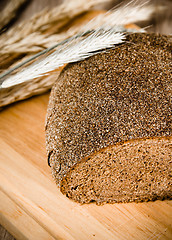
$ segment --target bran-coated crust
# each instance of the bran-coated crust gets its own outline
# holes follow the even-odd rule
[[[143,138],[160,137],[171,136],[171,106],[170,102],[171,90],[171,38],[167,36],[143,33],[130,34],[127,38],[127,42],[113,49],[102,52],[83,61],[67,65],[53,87],[50,97],[46,123],[46,140],[48,159],[56,183],[60,185],[61,181],[66,175],[70,168],[92,154],[111,145],[125,141]]]

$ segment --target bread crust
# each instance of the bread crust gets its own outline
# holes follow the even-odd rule
[[[171,106],[170,102],[171,90],[171,38],[167,36],[143,33],[136,33],[127,36],[127,42],[118,46],[114,49],[107,50],[80,62],[69,64],[65,67],[52,89],[49,102],[46,121],[46,143],[49,162],[52,169],[52,173],[56,182],[60,187],[62,181],[73,166],[104,148],[113,145],[127,141],[141,139],[148,139],[154,137],[167,137],[171,136]]]

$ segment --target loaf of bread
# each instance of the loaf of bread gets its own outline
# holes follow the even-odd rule
[[[53,87],[50,97],[46,122],[46,141],[48,156],[48,160],[54,178],[62,193],[75,201],[82,203],[96,202],[96,204],[118,202],[143,201],[172,198],[171,165],[172,161],[171,154],[172,137],[171,124],[171,107],[170,103],[171,91],[171,52],[172,48],[170,36],[142,33],[136,33],[128,36],[126,42],[113,49],[109,49],[80,62],[68,64],[64,69]]]

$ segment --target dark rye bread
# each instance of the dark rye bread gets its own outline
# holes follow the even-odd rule
[[[99,204],[107,202],[118,202],[141,201],[172,198],[171,165],[172,161],[171,156],[172,135],[171,126],[171,106],[170,102],[171,92],[171,38],[166,36],[142,33],[136,33],[127,37],[127,42],[113,49],[102,52],[83,61],[67,65],[53,87],[50,98],[46,123],[46,140],[49,164],[52,170],[53,177],[63,193],[68,197],[81,203],[88,203],[94,201]]]

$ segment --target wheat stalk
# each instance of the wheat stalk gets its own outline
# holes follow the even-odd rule
[[[1,53],[0,58],[0,62],[5,62],[6,58],[6,55],[9,55],[11,53],[16,54],[25,53],[29,54],[33,52],[34,53],[38,52],[53,45],[55,42],[59,42],[78,33],[81,29],[86,30],[91,29],[95,29],[103,24],[108,22],[109,26],[115,26],[113,25],[118,24],[117,26],[121,24],[127,24],[133,21],[134,22],[142,21],[149,18],[152,14],[154,10],[153,6],[147,5],[146,4],[142,5],[136,5],[132,0],[129,5],[125,6],[121,6],[120,8],[116,8],[110,11],[106,14],[101,14],[101,15],[97,17],[92,21],[84,28],[84,25],[78,26],[71,28],[67,31],[64,33],[56,34],[50,35],[52,36],[47,35],[39,34],[39,32],[32,33],[22,40],[13,44],[9,46],[9,45],[5,46],[0,52]],[[122,18],[120,13],[122,13]],[[120,30],[121,32],[121,28],[120,26]]]
[[[125,13],[125,16],[123,16],[123,19],[127,19],[126,23],[127,23],[129,14],[128,15],[127,7],[131,7],[131,4],[126,7],[121,7],[121,10],[117,9],[110,12],[101,16],[101,22],[99,17],[97,20],[92,21],[83,29],[88,29],[91,25],[95,27],[98,23],[103,22],[103,31],[99,28],[86,38],[83,38],[79,41],[74,38],[73,41],[68,43],[64,47],[64,45],[55,52],[46,58],[41,61],[35,63],[31,65],[24,70],[12,76],[3,82],[1,86],[1,93],[3,93],[3,98],[0,103],[1,107],[2,106],[16,100],[22,99],[39,92],[39,89],[44,89],[44,91],[51,87],[54,77],[51,78],[52,75],[48,76],[51,80],[50,82],[45,81],[47,78],[46,73],[55,69],[67,62],[71,62],[80,60],[95,54],[97,50],[108,47],[112,47],[116,43],[122,43],[125,37],[123,33],[116,32],[116,29],[119,30],[116,24],[113,26],[112,22],[114,21],[114,23],[118,22],[117,15],[120,20],[120,11]],[[114,27],[109,30],[109,26]],[[45,77],[36,78],[43,75]],[[11,85],[16,85],[13,89]],[[137,10],[139,10],[139,6],[137,6]],[[116,10],[118,13],[114,14]],[[151,15],[147,15],[148,18]],[[23,94],[21,93],[23,88]],[[32,79],[30,82],[29,79]],[[134,13],[134,9],[132,12]],[[14,91],[15,87],[16,91]],[[131,13],[130,18],[131,20]],[[18,83],[18,85],[15,84]]]
[[[121,5],[118,7],[116,7],[105,14],[100,14],[91,21],[90,22],[90,23],[86,25],[85,30],[92,28],[94,29],[101,25],[109,23],[109,26],[114,26],[115,24],[119,26],[121,25],[125,25],[133,23],[136,23],[150,19],[153,14],[155,10],[155,6],[151,4],[150,5],[150,0],[142,1],[142,5],[141,3],[140,5],[138,0],[132,0],[125,5]]]
[[[106,1],[104,0],[65,0],[61,5],[56,7],[50,10],[46,9],[45,9],[31,18],[28,22],[28,20],[24,21],[20,24],[14,27],[10,30],[2,35],[0,38],[0,50],[3,49],[8,46],[23,40],[23,38],[25,38],[30,34],[37,32],[38,33],[44,33],[48,30],[50,29],[51,25],[52,25],[56,24],[56,28],[55,31],[58,31],[59,29],[73,18],[78,15],[89,10],[95,6]]]
[[[2,11],[0,15],[0,30],[4,28],[16,15],[16,13],[20,6],[24,4],[27,0],[10,0]]]
[[[37,79],[34,79],[34,81],[30,81],[26,83],[19,85],[14,88],[2,89],[0,91],[1,95],[0,102],[0,107],[2,107],[17,101],[25,99],[30,97],[34,95],[40,94],[45,92],[49,89],[50,89],[53,84],[55,79],[57,79],[58,75],[60,74],[60,70],[57,71],[48,76]]]
[[[13,38],[13,37],[9,40],[5,38],[0,39],[0,55],[8,54],[16,52],[18,53],[37,52],[51,46],[52,43],[56,41],[61,41],[77,33],[80,28],[85,29],[82,27],[76,27],[67,31],[67,32],[59,34],[42,34],[37,30],[41,27],[36,26],[33,32],[33,30],[27,34],[22,34],[26,38],[21,38],[20,41]],[[92,21],[87,25],[87,29],[95,29],[101,25],[102,25],[108,21],[112,26],[116,25],[122,25],[145,20],[149,19],[154,11],[154,7],[150,5],[143,4],[139,6],[138,5],[134,5],[134,1],[131,1],[129,5],[112,10],[106,14],[101,14]],[[29,25],[25,27],[29,30]],[[49,25],[52,22],[50,21]],[[34,24],[37,25],[37,23]],[[88,9],[88,4],[87,6]]]
[[[68,43],[64,44],[57,50],[41,61],[35,63],[18,73],[10,77],[2,83],[1,88],[7,88],[24,82],[36,78],[41,77],[42,75],[54,70],[63,65],[70,62],[75,62],[89,57],[95,54],[99,50],[112,47],[116,44],[122,43],[125,37],[122,33],[114,32],[114,29],[104,30],[100,28],[93,33],[87,37],[78,41],[79,40],[75,38]]]
[[[72,27],[74,28],[70,29],[64,33],[55,34],[51,35],[47,34],[41,34],[38,32],[34,32],[30,34],[23,39],[14,43],[9,45],[8,42],[0,48],[0,54],[2,55],[16,52],[19,53],[25,53],[29,52],[29,53],[33,52],[34,53],[42,50],[51,46],[54,42],[58,42],[70,37],[80,31],[80,29],[86,30],[91,29],[95,29],[100,26],[107,22],[112,26],[117,25],[121,25],[142,21],[149,19],[154,11],[154,7],[150,5],[144,5],[146,4],[140,6],[136,5],[134,7],[134,3],[133,0],[130,4],[130,5],[111,10],[106,14],[100,14],[98,17],[94,18],[84,29],[84,23],[80,26]],[[3,60],[1,55],[1,61]]]
[[[84,36],[89,29],[90,32],[90,27],[101,25],[101,29],[98,28],[95,32],[86,38],[76,42],[77,35],[69,43],[63,44],[59,49],[41,61],[33,64],[22,71],[15,75],[10,77],[2,83],[1,88],[7,88],[14,85],[27,81],[34,78],[37,78],[48,72],[52,71],[65,64],[66,63],[78,61],[93,55],[96,51],[101,49],[106,48],[112,47],[112,45],[121,43],[124,38],[122,34],[117,32],[118,30],[118,24],[130,23],[131,19],[133,19],[136,21],[140,20],[144,20],[150,16],[153,12],[153,8],[145,4],[141,5],[133,5],[133,0],[126,6],[122,6],[118,9],[116,9],[106,14],[102,14],[100,19],[100,17],[95,18],[89,23],[84,28],[85,32],[83,34]],[[113,27],[109,31],[109,26]],[[108,31],[104,30],[108,27]],[[103,33],[101,34],[102,29],[103,29]]]
[[[61,5],[54,8],[50,10],[45,9],[31,18],[29,21],[25,21],[18,25],[14,27],[0,36],[0,52],[1,72],[8,67],[17,60],[26,55],[31,53],[34,54],[50,46],[48,43],[53,44],[62,39],[58,39],[58,34],[62,27],[69,23],[72,19],[84,12],[88,11],[97,5],[107,0],[66,0]],[[64,38],[68,38],[67,34]]]

